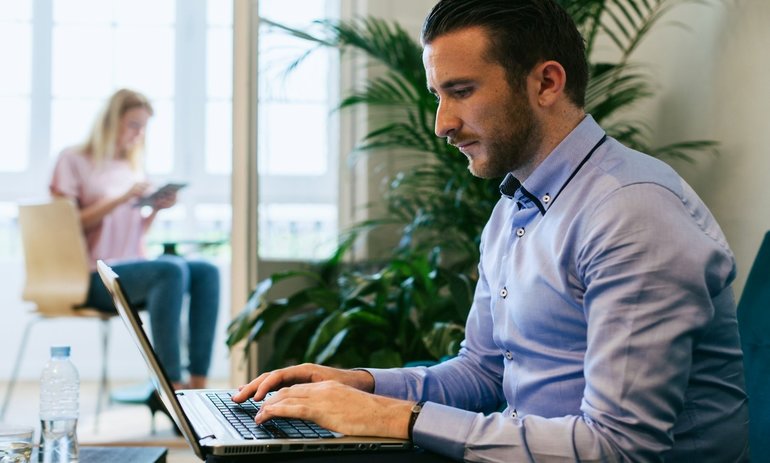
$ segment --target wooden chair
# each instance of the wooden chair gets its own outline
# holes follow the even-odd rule
[[[34,316],[26,325],[0,412],[0,421],[4,415],[16,382],[31,328],[38,321],[65,318],[90,318],[100,321],[102,359],[101,374],[97,398],[95,424],[97,428],[102,405],[106,397],[108,384],[107,373],[108,346],[110,326],[109,321],[113,314],[82,306],[86,299],[90,281],[90,271],[86,247],[78,210],[71,201],[64,199],[54,199],[46,202],[19,205],[19,226],[25,261],[25,282],[22,298],[35,304]]]
[[[768,386],[770,382],[770,232],[767,232],[751,268],[737,308],[738,322],[744,358],[746,388],[749,398],[749,413],[750,417],[749,432],[751,453],[755,459],[764,461],[770,453],[770,393]]]

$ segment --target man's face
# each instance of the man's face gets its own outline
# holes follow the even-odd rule
[[[472,27],[439,36],[423,49],[423,60],[429,89],[439,98],[439,105],[436,117],[435,133],[457,147],[469,159],[469,170],[478,177],[487,178],[499,177],[525,166],[533,159],[536,150],[542,139],[541,126],[532,109],[525,93],[511,88],[505,70],[500,64],[492,62],[487,58],[488,36],[482,28]]]

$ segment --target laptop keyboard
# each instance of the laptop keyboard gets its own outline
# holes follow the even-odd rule
[[[251,399],[240,404],[233,402],[231,398],[232,394],[228,392],[212,393],[205,394],[228,421],[240,434],[245,439],[260,439],[293,438],[301,439],[312,438],[329,438],[336,437],[331,432],[310,421],[295,419],[274,418],[263,424],[259,425],[255,423],[254,418],[259,408],[259,404]]]

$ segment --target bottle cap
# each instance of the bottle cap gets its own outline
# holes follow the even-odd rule
[[[52,357],[69,357],[70,355],[70,346],[52,346],[50,349],[50,353]]]

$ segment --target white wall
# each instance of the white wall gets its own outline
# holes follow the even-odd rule
[[[652,34],[640,51],[640,60],[653,64],[660,89],[658,97],[644,111],[645,116],[656,129],[657,140],[661,143],[677,140],[703,138],[716,140],[721,143],[719,156],[703,156],[694,164],[672,163],[709,206],[721,225],[736,256],[738,271],[735,294],[740,294],[764,233],[770,228],[770,125],[766,110],[770,101],[770,3],[766,0],[726,0],[705,6],[689,5],[674,9],[668,19],[686,24],[687,29],[663,23]]]

